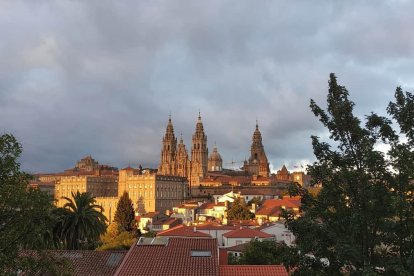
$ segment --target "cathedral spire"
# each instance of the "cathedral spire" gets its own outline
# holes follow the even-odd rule
[[[200,178],[204,177],[208,170],[208,154],[207,141],[207,137],[204,131],[203,124],[201,118],[201,114],[199,111],[195,132],[192,137],[191,160],[192,167],[191,172],[190,180],[191,184],[198,184]]]
[[[169,117],[167,125],[165,134],[162,141],[163,145],[161,152],[161,158],[159,168],[159,173],[165,175],[173,175],[175,171],[174,165],[175,157],[177,146],[177,140],[174,133],[174,130],[171,118],[171,114],[169,114]]]

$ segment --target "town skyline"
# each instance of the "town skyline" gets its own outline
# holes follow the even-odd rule
[[[162,138],[171,112],[176,137],[182,133],[185,144],[189,147],[199,110],[203,119],[210,153],[215,141],[225,164],[248,158],[252,135],[257,118],[272,173],[285,165],[290,169],[314,161],[310,136],[317,135],[323,138],[329,136],[308,107],[311,98],[325,107],[330,72],[337,74],[339,84],[346,86],[356,106],[356,114],[362,119],[372,111],[382,115],[397,86],[406,91],[414,90],[413,70],[414,20],[411,14],[414,4],[409,1],[378,1],[374,3],[330,2],[323,1],[294,3],[266,2],[262,3],[210,1],[206,3],[184,2],[180,4],[161,0],[148,2],[127,1],[122,3],[67,1],[1,1],[0,6],[0,30],[4,44],[0,42],[0,132],[13,134],[22,143],[23,153],[20,161],[23,169],[31,173],[58,172],[71,167],[85,155],[91,155],[102,164],[109,164],[120,168],[139,165],[158,168]]]

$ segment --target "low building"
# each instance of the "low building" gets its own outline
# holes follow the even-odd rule
[[[138,228],[141,232],[142,233],[147,233],[151,231],[152,231],[152,223],[156,221],[164,218],[168,218],[167,217],[165,214],[155,211],[157,212],[150,212],[136,217],[136,220],[138,224]]]
[[[254,229],[253,229],[241,227],[238,229],[236,229],[224,234],[223,237],[224,247],[230,247],[249,242],[254,239],[263,240],[268,240],[268,239],[272,240],[274,239],[274,235],[265,233],[261,231]]]
[[[286,245],[290,246],[294,243],[295,239],[295,237],[292,232],[287,229],[284,223],[280,222],[277,222],[273,223],[266,223],[260,226],[261,227],[254,228],[256,229],[266,233],[274,235],[276,241],[280,242],[284,242]]]
[[[170,216],[182,219],[185,224],[191,223],[195,221],[198,207],[203,203],[199,202],[187,202],[189,203],[184,203],[178,206],[173,207],[173,214]]]
[[[295,197],[285,196],[281,199],[271,199],[265,200],[258,210],[255,212],[255,216],[258,221],[261,222],[273,221],[277,221],[281,219],[282,209],[289,210],[293,212],[296,217],[300,215],[301,197]]]
[[[179,276],[184,275],[239,276],[261,275],[266,276],[287,276],[288,274],[284,266],[280,265],[225,265],[220,259],[219,252],[216,239],[210,238],[203,239],[191,238],[167,238],[163,237],[149,238],[143,238],[141,237],[137,243],[131,247],[124,259],[117,269],[114,275],[118,276],[129,275],[164,275]]]
[[[225,219],[226,217],[226,213],[228,209],[228,204],[223,202],[215,203],[210,203],[205,203],[198,208],[196,216],[198,221],[204,221],[208,220],[209,217],[217,219],[221,221]]]
[[[173,228],[159,232],[156,237],[182,238],[198,238],[203,239],[208,238],[212,238],[210,235],[197,230],[196,226],[192,227],[183,225],[180,225]]]
[[[218,223],[214,222],[209,222],[196,226],[197,231],[207,234],[212,237],[217,239],[219,247],[220,246],[224,246],[224,242],[223,235],[231,231],[235,230],[239,228],[239,226],[231,225],[222,225]]]
[[[132,246],[124,260],[117,270],[114,275],[175,275],[179,276],[192,275],[219,275],[217,241],[211,238],[199,239],[161,238],[157,237],[155,238],[140,238],[138,242]]]
[[[182,220],[178,218],[174,218],[168,217],[167,218],[163,218],[155,221],[152,223],[152,228],[151,230],[155,232],[158,232],[166,230],[173,228],[182,224]]]
[[[114,251],[110,250],[106,251],[86,250],[48,250],[47,253],[57,259],[67,260],[73,270],[71,275],[78,276],[90,275],[91,276],[112,276],[123,261],[128,251],[124,250],[120,250]],[[35,258],[38,256],[38,252],[31,250],[23,250],[20,255],[29,255]],[[19,275],[26,275],[24,272],[23,273],[19,273]]]

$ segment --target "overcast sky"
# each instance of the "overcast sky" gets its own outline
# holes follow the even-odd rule
[[[310,139],[311,135],[326,136],[324,130],[308,108],[311,97],[325,108],[329,73],[336,73],[339,83],[347,87],[359,115],[366,115],[373,111],[383,114],[387,103],[392,99],[396,86],[402,86],[403,90],[412,91],[414,87],[414,1],[228,1],[220,0],[198,1],[107,1],[103,0],[89,1],[34,1],[0,0],[0,133],[13,133],[23,145],[22,168],[30,172],[54,172],[73,167],[76,161],[89,154],[101,163],[120,167],[141,165],[155,167],[159,164],[162,137],[171,112],[176,137],[182,135],[189,151],[198,113],[200,109],[211,153],[215,141],[224,160],[224,167],[238,167],[237,162],[248,157],[256,119],[259,123],[264,145],[271,167],[274,171],[285,164],[290,168],[314,160]]]

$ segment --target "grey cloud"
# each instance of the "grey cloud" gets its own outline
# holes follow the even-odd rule
[[[291,165],[313,159],[309,136],[313,134],[324,135],[322,126],[309,110],[309,98],[315,99],[321,106],[325,105],[329,72],[337,73],[340,83],[346,86],[356,104],[356,111],[361,117],[372,111],[383,112],[397,85],[402,85],[405,90],[413,90],[413,30],[412,3],[404,1],[378,1],[374,3],[355,1],[300,1],[295,3],[267,1],[256,3],[249,1],[183,1],[179,3],[165,0],[153,1],[46,1],[13,1],[0,3],[0,34],[0,131],[14,133],[24,145],[23,167],[30,171],[57,171],[70,167],[85,154],[91,154],[102,163],[118,166],[136,165],[157,166],[161,141],[169,114],[172,113],[176,136],[182,134],[188,149],[199,109],[202,115],[211,148],[215,140],[225,162],[244,160],[248,155],[256,118],[258,118],[269,160],[276,170],[284,163]]]

